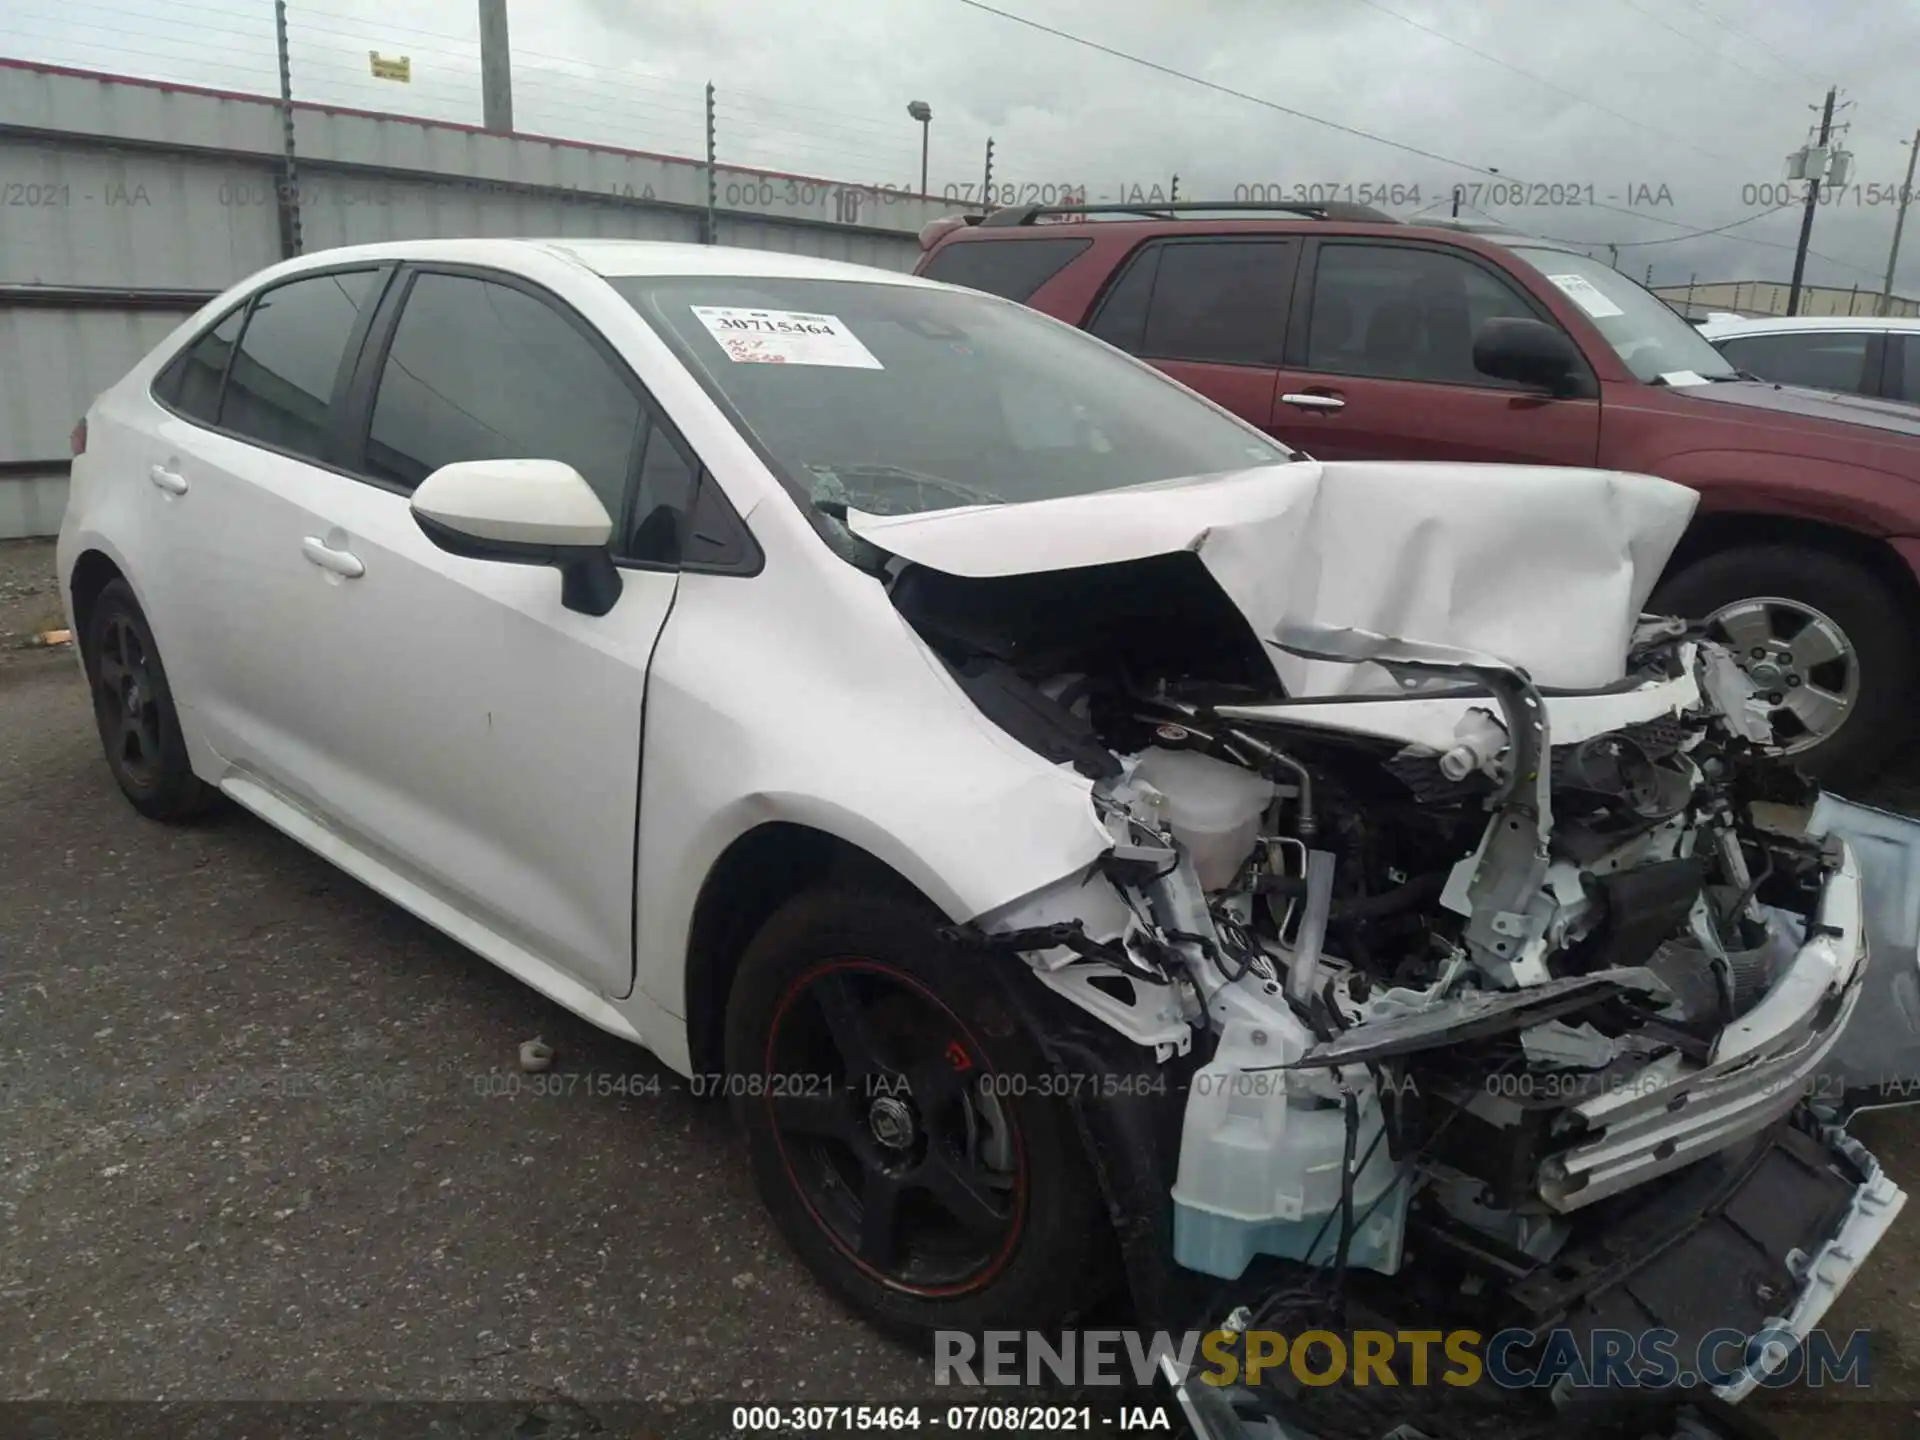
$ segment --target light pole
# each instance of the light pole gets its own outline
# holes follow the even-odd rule
[[[926,194],[928,181],[928,142],[930,123],[932,112],[930,106],[924,101],[917,100],[909,103],[907,110],[911,118],[920,122],[922,130],[922,160],[920,186],[920,194]]]

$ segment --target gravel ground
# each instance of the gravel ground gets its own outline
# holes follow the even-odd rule
[[[254,819],[231,809],[188,831],[145,823],[124,804],[101,761],[70,652],[11,649],[21,636],[56,623],[49,545],[0,545],[0,678],[0,1400],[514,1401],[515,1435],[596,1429],[630,1401],[882,1401],[930,1394],[928,1363],[837,1309],[787,1255],[763,1218],[725,1115],[639,1052],[574,1019]],[[1833,1329],[1872,1328],[1873,1388],[1842,1400],[1785,1392],[1756,1403],[1788,1437],[1912,1434],[1920,1427],[1920,1208],[1909,1212],[1828,1320]],[[555,1046],[573,1094],[505,1096],[520,1042],[539,1035]],[[1920,1181],[1920,1151],[1904,1111],[1866,1117],[1860,1131],[1910,1190]],[[107,1427],[152,1429],[153,1412]],[[25,1412],[0,1404],[0,1434]]]

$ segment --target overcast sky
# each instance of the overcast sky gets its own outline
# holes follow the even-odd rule
[[[1124,59],[953,0],[509,0],[518,128],[688,155],[703,148],[703,86],[716,85],[721,159],[845,181],[917,183],[920,130],[904,109],[915,98],[932,105],[930,189],[980,183],[986,137],[995,138],[995,182],[1085,187],[1091,200],[1162,190],[1179,174],[1181,198],[1232,198],[1255,186],[1400,186],[1396,212],[1445,213],[1455,183],[1496,218],[1579,243],[1620,243],[1619,267],[1660,284],[1735,278],[1787,279],[1801,210],[1798,203],[1718,236],[1673,238],[1740,220],[1785,199],[1783,156],[1806,142],[1826,85],[1840,84],[1853,182],[1816,217],[1809,281],[1878,289],[1920,101],[1920,0],[1585,0],[1579,5],[1515,0],[991,0],[995,8],[1136,58]],[[478,123],[480,113],[474,0],[289,0],[295,96]],[[271,0],[8,0],[0,18],[0,54],[244,90],[276,88]],[[367,50],[412,59],[411,85],[371,79]],[[1896,289],[1920,295],[1920,234],[1909,235]],[[1503,180],[1526,182],[1537,205],[1498,205]]]

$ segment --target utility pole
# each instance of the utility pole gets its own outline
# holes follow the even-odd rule
[[[286,0],[275,0],[275,24],[282,121],[282,157],[277,210],[283,259],[302,253],[301,215],[295,149],[294,115],[292,101]]]
[[[988,136],[985,148],[985,159],[982,198],[983,207],[991,208],[993,203],[991,199],[993,170],[994,140]]]
[[[1609,254],[1609,267],[1618,270],[1618,245],[1615,243],[1608,243],[1607,247]]]
[[[1895,272],[1907,207],[1912,197],[1916,158],[1920,156],[1920,130],[1916,130],[1911,146],[1905,181],[1900,195],[1886,273],[1877,312],[1881,316],[1891,315]]]
[[[507,135],[513,131],[510,50],[505,0],[479,0],[480,54],[484,129]]]
[[[1817,209],[1821,182],[1825,173],[1837,87],[1830,87],[1825,98],[1816,149],[1821,161],[1818,172],[1807,176],[1808,192],[1796,249],[1787,307],[1787,316],[1797,315],[1812,227]]]
[[[1463,192],[1463,186],[1456,184],[1452,189],[1450,218],[1457,219],[1459,215],[1459,211]]]

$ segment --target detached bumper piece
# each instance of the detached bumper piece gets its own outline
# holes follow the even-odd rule
[[[1706,1392],[1727,1404],[1742,1401],[1815,1329],[1901,1211],[1907,1198],[1862,1145],[1836,1126],[1822,1127],[1804,1106],[1785,1122],[1675,1174],[1581,1212],[1573,1239],[1546,1264],[1526,1265],[1524,1256],[1503,1251],[1505,1278],[1493,1282],[1486,1307],[1473,1313],[1401,1315],[1383,1324],[1523,1335],[1504,1351],[1508,1370],[1530,1373],[1550,1346],[1570,1338],[1589,1357],[1595,1332],[1673,1332],[1668,1351],[1679,1363],[1668,1392],[1675,1406]],[[1548,1434],[1577,1434],[1614,1406],[1645,1407],[1661,1397],[1644,1389],[1558,1388],[1501,1391],[1485,1376],[1469,1392],[1437,1386],[1418,1392],[1414,1423],[1383,1428],[1378,1440],[1529,1440]],[[1271,1392],[1212,1386],[1169,1361],[1163,1371],[1202,1440],[1311,1440],[1355,1434],[1350,1423],[1317,1424],[1315,1409],[1340,1400],[1324,1389],[1276,1407]],[[1459,1227],[1415,1221],[1407,1242],[1438,1264],[1487,1270],[1488,1246]],[[1675,1436],[1720,1434],[1680,1426]]]
[[[1542,1273],[1513,1285],[1507,1293],[1519,1324],[1542,1333],[1559,1325],[1580,1334],[1596,1329],[1669,1329],[1679,1336],[1673,1351],[1690,1365],[1700,1344],[1716,1330],[1805,1339],[1903,1209],[1907,1198],[1860,1143],[1833,1126],[1815,1135],[1809,1112],[1803,1110],[1788,1125],[1699,1163],[1644,1198],[1637,1194],[1592,1215],[1588,1239],[1571,1245]],[[1777,1351],[1713,1386],[1728,1401],[1740,1401],[1786,1357]],[[1718,1362],[1734,1370],[1738,1347],[1727,1345]]]
[[[1704,1066],[1672,1053],[1624,1083],[1573,1108],[1582,1139],[1542,1163],[1538,1190],[1548,1204],[1563,1212],[1573,1212],[1686,1165],[1760,1131],[1792,1111],[1803,1098],[1836,1103],[1843,1087],[1826,1066],[1859,1003],[1868,966],[1860,870],[1853,852],[1843,847],[1841,864],[1828,883],[1810,933],[1761,1002],[1722,1032]]]

